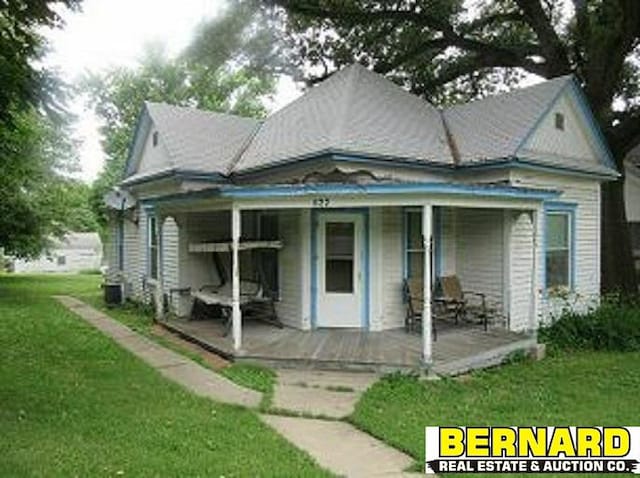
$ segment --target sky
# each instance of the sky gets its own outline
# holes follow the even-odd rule
[[[114,66],[135,66],[147,43],[163,42],[169,55],[176,55],[189,44],[195,29],[200,23],[214,17],[224,9],[224,0],[83,0],[81,12],[63,12],[65,23],[64,29],[45,31],[50,50],[45,60],[47,66],[58,68],[63,81],[73,82],[86,72],[100,72]],[[100,145],[99,121],[90,109],[86,108],[82,97],[76,97],[68,107],[78,118],[75,130],[76,139],[81,141],[79,154],[81,166],[80,178],[88,182],[95,179],[104,162],[104,154]],[[294,99],[301,93],[289,78],[281,78],[277,93],[272,103],[268,104],[269,109],[275,110]]]

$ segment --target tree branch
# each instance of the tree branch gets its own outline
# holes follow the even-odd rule
[[[527,23],[535,33],[538,39],[542,53],[545,58],[548,70],[548,76],[551,77],[567,74],[572,71],[566,49],[555,30],[549,18],[542,7],[539,0],[515,0],[518,5],[524,14]]]

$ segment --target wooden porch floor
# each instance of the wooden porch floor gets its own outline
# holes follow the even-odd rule
[[[243,325],[243,350],[237,354],[233,349],[231,338],[223,336],[223,328],[220,321],[210,320],[198,320],[190,321],[174,319],[162,323],[169,329],[213,352],[235,361],[249,361],[284,367],[386,371],[419,369],[421,365],[421,335],[407,333],[402,329],[374,332],[351,329],[319,329],[312,331],[303,331],[286,327],[282,329],[261,322],[248,322]],[[510,332],[500,328],[493,328],[486,332],[479,326],[464,325],[439,328],[437,339],[433,344],[433,372],[440,374],[457,374],[498,364],[512,352],[529,349],[535,345],[536,339],[529,335]]]

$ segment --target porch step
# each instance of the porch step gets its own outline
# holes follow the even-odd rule
[[[511,354],[519,352],[527,353],[536,346],[537,342],[535,338],[529,338],[510,343],[502,346],[496,347],[484,352],[460,359],[441,363],[436,362],[432,368],[431,371],[438,375],[454,376],[463,374],[474,370],[492,367],[502,364]]]

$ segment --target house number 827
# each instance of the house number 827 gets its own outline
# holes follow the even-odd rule
[[[330,199],[326,197],[321,197],[319,198],[314,198],[312,203],[314,208],[325,208],[329,207],[330,201]]]

